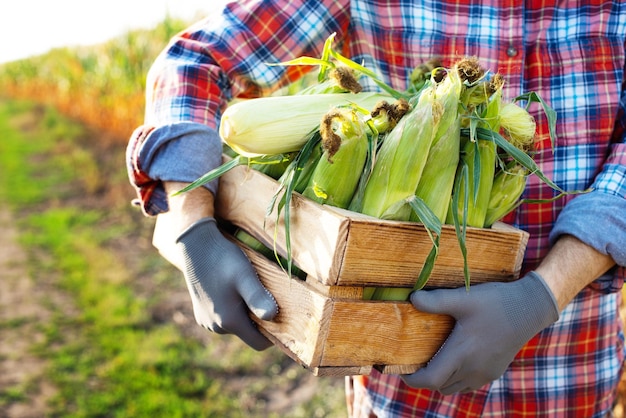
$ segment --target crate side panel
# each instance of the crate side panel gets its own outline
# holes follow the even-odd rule
[[[320,294],[304,282],[296,278],[290,280],[284,272],[276,265],[244,245],[238,243],[250,259],[257,272],[262,283],[273,295],[279,307],[279,314],[272,321],[265,321],[257,318],[252,315],[252,319],[258,324],[261,331],[273,342],[287,354],[302,365],[309,368],[318,365],[322,350],[322,341],[325,339],[332,310],[330,299]]]
[[[432,242],[422,225],[402,222],[377,222],[353,218],[340,276],[337,285],[356,286],[373,285],[407,287],[412,286],[419,274],[432,247]],[[497,280],[506,281],[518,278],[528,237],[526,232],[513,228],[495,229],[467,228],[467,248],[468,262],[472,283],[478,283]],[[442,229],[439,254],[429,282],[429,287],[458,287],[464,285],[464,273],[463,259],[454,227],[445,224]]]
[[[448,336],[453,326],[454,321],[450,316],[426,313],[418,311],[408,302],[387,302],[365,301],[335,300],[333,304],[333,314],[326,337],[320,367],[343,367],[369,365],[408,365],[413,370],[426,363],[436,352]]]
[[[349,225],[349,220],[334,212],[325,210],[318,204],[294,192],[290,209],[290,231],[293,261],[296,265],[308,273],[327,283],[333,284],[338,276],[346,244]],[[216,215],[245,230],[270,247],[276,246],[277,252],[285,258],[287,254],[285,243],[284,215],[276,222],[276,212],[270,214],[266,213],[272,199],[278,188],[277,182],[261,173],[241,165],[221,176],[216,205]]]

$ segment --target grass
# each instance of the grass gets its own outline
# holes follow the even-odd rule
[[[293,390],[308,373],[298,367],[274,348],[258,354],[235,338],[206,335],[199,338],[189,336],[191,327],[181,328],[168,316],[155,321],[156,314],[174,291],[180,293],[184,285],[174,270],[154,253],[134,249],[131,236],[136,235],[137,247],[149,240],[145,226],[137,227],[137,220],[144,221],[138,212],[130,212],[127,202],[109,197],[125,180],[122,160],[117,161],[121,170],[103,171],[102,156],[80,143],[88,134],[83,128],[48,109],[42,109],[23,102],[0,103],[0,197],[11,208],[20,231],[20,242],[27,251],[31,280],[45,282],[64,294],[69,301],[62,306],[46,300],[52,311],[49,319],[38,326],[44,338],[33,345],[33,353],[47,361],[45,376],[58,389],[48,404],[50,417],[145,417],[278,416],[264,409],[273,392]],[[279,416],[305,417],[345,415],[342,390],[334,380],[320,380],[317,394]],[[0,388],[0,408],[28,398],[28,386]],[[19,321],[0,323],[0,327],[20,327]],[[123,252],[119,251],[120,243],[126,243]]]

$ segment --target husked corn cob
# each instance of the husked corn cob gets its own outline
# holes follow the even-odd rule
[[[266,97],[251,99],[235,103],[227,108],[222,116],[219,131],[222,140],[239,154],[248,157],[286,153],[299,150],[305,143],[309,133],[317,128],[322,117],[330,110],[335,107],[348,105],[354,103],[366,109],[371,109],[381,100],[389,99],[389,96],[376,93],[338,93],[336,94],[321,94]]]

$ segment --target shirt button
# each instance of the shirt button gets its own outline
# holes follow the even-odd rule
[[[506,53],[509,57],[514,57],[516,56],[518,52],[516,48],[511,45],[507,48]]]

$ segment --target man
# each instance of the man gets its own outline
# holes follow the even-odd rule
[[[626,263],[626,98],[624,79],[626,36],[626,2],[503,2],[365,1],[239,1],[179,34],[156,61],[148,77],[146,123],[134,133],[127,152],[131,181],[137,188],[144,213],[155,216],[170,234],[171,249],[160,249],[169,259],[181,262],[198,323],[217,333],[234,333],[256,350],[269,345],[248,318],[248,311],[264,319],[272,319],[278,309],[271,295],[263,288],[246,258],[220,235],[212,218],[216,182],[174,199],[167,196],[219,164],[221,148],[216,131],[222,111],[231,98],[262,96],[301,76],[302,67],[267,66],[303,55],[319,56],[324,41],[333,31],[344,55],[364,64],[397,90],[405,89],[412,68],[436,56],[448,67],[463,56],[476,56],[484,67],[502,74],[507,81],[503,95],[510,100],[522,92],[535,91],[557,111],[557,139],[553,153],[549,143],[546,121],[537,113],[539,149],[535,158],[543,172],[565,190],[594,189],[591,193],[563,198],[550,203],[520,206],[506,221],[531,233],[521,277],[517,282],[473,286],[470,292],[460,289],[415,292],[410,301],[420,310],[453,315],[457,322],[448,340],[425,368],[406,376],[372,374],[347,379],[349,410],[352,416],[605,416],[611,408],[624,359],[623,335],[618,310]],[[547,187],[531,175],[524,198],[543,199],[553,195]],[[366,89],[375,89],[364,80]]]

